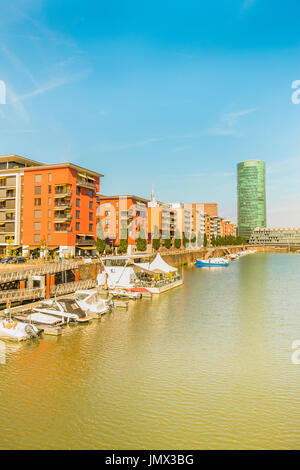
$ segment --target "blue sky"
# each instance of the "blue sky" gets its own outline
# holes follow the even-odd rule
[[[245,159],[254,158],[265,160],[267,167],[268,226],[300,226],[300,106],[292,103],[292,82],[300,78],[300,3],[296,0],[285,2],[278,0],[218,0],[209,2],[202,0],[111,0],[107,1],[49,0],[13,0],[1,3],[0,30],[0,77],[7,85],[6,104],[0,104],[0,154],[14,153],[49,163],[70,161],[103,173],[102,194],[135,194],[149,198],[153,183],[158,198],[164,201],[201,202],[219,202],[221,216],[236,218],[236,163]]]

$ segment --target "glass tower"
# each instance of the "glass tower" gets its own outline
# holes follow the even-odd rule
[[[252,232],[257,227],[262,228],[266,227],[266,203],[265,180],[265,163],[258,160],[248,160],[237,164],[237,181],[238,203],[238,226],[239,236],[240,236],[249,240]]]

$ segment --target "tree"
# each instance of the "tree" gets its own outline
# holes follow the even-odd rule
[[[97,237],[96,248],[99,253],[99,254],[103,254],[105,247],[106,244],[104,235],[103,230],[102,223],[100,220],[97,225],[96,231]]]
[[[174,244],[176,249],[180,249],[181,248],[182,240],[181,242],[181,237],[180,233],[178,229],[176,229],[175,235],[175,239]]]
[[[105,247],[106,243],[104,242],[106,241],[99,238],[97,238],[96,247],[96,248],[99,253],[99,254],[103,254]]]
[[[208,242],[206,233],[204,233],[203,246],[206,247],[207,247]]]
[[[164,241],[164,246],[168,249],[170,249],[172,244],[171,239],[169,238]]]
[[[147,242],[145,237],[145,233],[143,227],[140,228],[138,239],[137,237],[136,242],[136,246],[138,251],[146,251],[147,247]]]
[[[195,233],[193,232],[192,232],[190,241],[193,247],[197,246],[196,245],[197,238]]]
[[[154,250],[159,250],[160,246],[160,243],[159,230],[157,226],[158,225],[155,225],[153,233],[152,244]]]
[[[122,254],[123,253],[127,253],[128,245],[128,233],[126,221],[123,221],[121,229],[121,233],[120,242],[118,249],[118,253]]]
[[[189,242],[189,238],[187,238],[185,233],[184,231],[183,238],[183,245],[185,249],[186,247]]]
[[[216,244],[215,235],[213,234],[211,238],[211,244],[212,246],[216,246]]]

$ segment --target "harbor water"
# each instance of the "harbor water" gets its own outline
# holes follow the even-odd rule
[[[292,363],[292,342],[300,338],[300,255],[261,253],[244,257],[226,267],[184,269],[184,286],[152,298],[130,303],[129,310],[119,309],[87,325],[68,326],[61,337],[47,337],[18,344],[0,341],[0,449],[240,449],[285,449],[300,448],[300,366]]]

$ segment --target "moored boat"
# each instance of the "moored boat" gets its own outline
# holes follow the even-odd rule
[[[76,321],[82,323],[92,320],[92,317],[86,315],[86,314],[74,299],[70,298],[62,298],[60,299],[50,300],[42,302],[40,307],[37,307],[33,309],[36,312],[54,316],[59,318],[63,321]]]
[[[110,299],[103,299],[100,295],[95,288],[90,290],[79,290],[75,292],[75,299],[79,305],[82,309],[84,311],[89,315],[94,317],[98,317],[104,314],[109,312],[114,306],[114,302]]]
[[[39,332],[37,328],[32,324],[26,323],[14,319],[10,319],[6,320],[0,320],[0,339],[7,339],[19,341],[25,340],[33,338],[37,338],[39,336]]]
[[[199,267],[204,267],[223,266],[229,266],[229,263],[227,259],[223,258],[210,258],[207,260],[201,260],[197,259],[196,262],[196,266]]]

